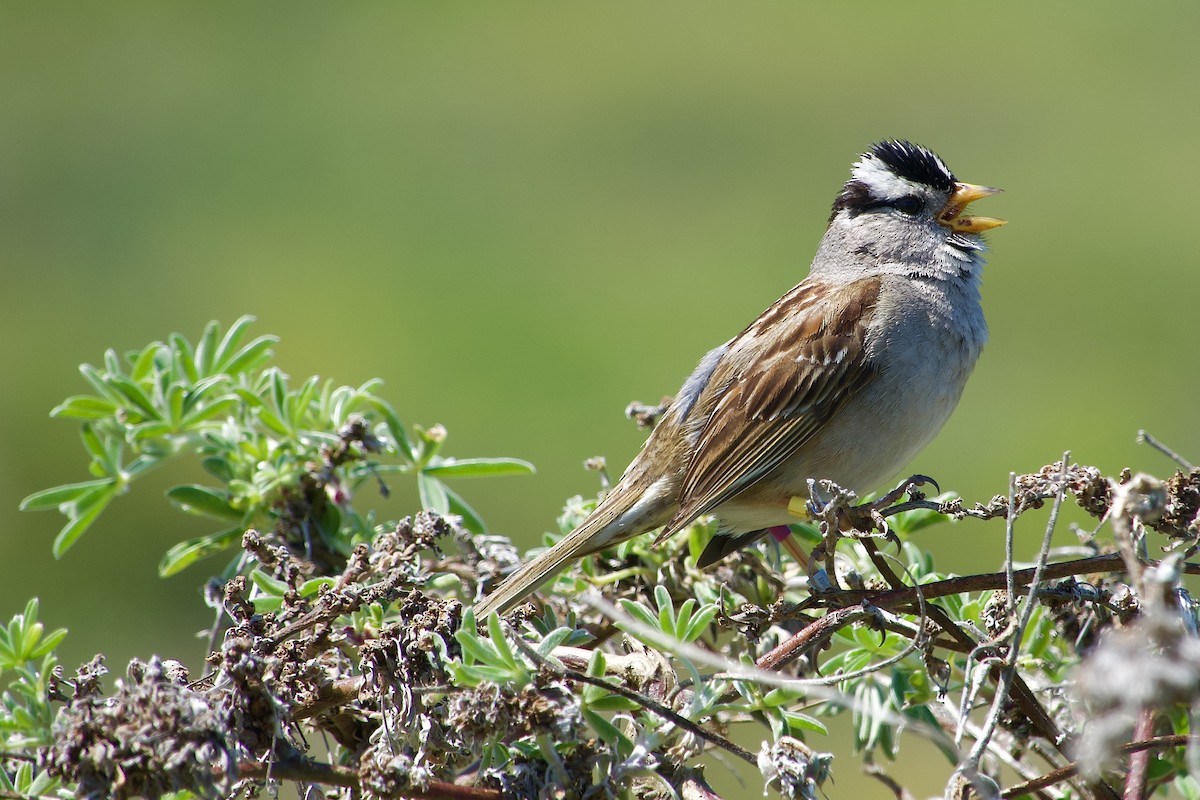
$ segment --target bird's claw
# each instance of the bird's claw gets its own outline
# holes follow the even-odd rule
[[[857,531],[861,533],[876,531],[890,541],[897,541],[887,522],[888,511],[903,497],[908,496],[911,502],[920,502],[926,497],[919,487],[930,485],[940,494],[940,487],[934,479],[928,476],[917,474],[908,478],[894,489],[869,503],[853,504],[854,494],[826,482],[821,482],[821,489],[834,489],[829,501],[821,499],[823,493],[815,491],[817,481],[810,481],[809,498],[804,508],[811,519],[833,523],[839,531]]]

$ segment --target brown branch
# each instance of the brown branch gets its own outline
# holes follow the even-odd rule
[[[357,771],[349,767],[301,759],[290,759],[285,761],[266,763],[242,761],[238,766],[238,774],[240,779],[261,780],[276,779],[354,788],[360,788],[360,778]]]
[[[777,671],[799,657],[808,647],[830,635],[841,627],[857,621],[867,613],[861,605],[836,610],[813,622],[758,659],[755,665],[760,669],[768,671]]]
[[[307,704],[295,707],[292,714],[294,720],[306,719],[317,715],[328,709],[352,702],[357,699],[363,682],[363,676],[356,676],[338,680],[322,685],[319,690],[317,697]]]
[[[1131,754],[1125,783],[1123,796],[1124,800],[1141,800],[1145,797],[1146,783],[1151,753],[1147,750],[1142,750]],[[1132,737],[1132,742],[1139,742],[1152,738],[1154,723],[1154,712],[1152,708],[1144,707],[1139,711]]]
[[[1077,761],[1071,763],[1037,778],[1007,789],[1001,793],[1002,800],[1007,800],[1046,788],[1076,775],[1080,769]],[[1130,754],[1148,750],[1164,749],[1175,747],[1186,746],[1190,737],[1185,734],[1172,734],[1130,743],[1122,746],[1120,752],[1126,754]]]
[[[272,763],[246,762],[239,763],[239,778],[257,780],[278,779],[345,787],[361,790],[360,774],[353,768],[297,758]],[[430,780],[425,789],[407,788],[399,790],[395,797],[409,800],[501,800],[504,796],[498,789],[462,786],[444,781]]]
[[[893,610],[917,604],[917,589],[906,586],[881,593],[868,590],[838,590],[814,595],[792,610],[796,613],[816,607],[826,601],[831,601],[843,606],[864,602],[889,610]],[[919,590],[926,600],[962,593],[1006,588],[1005,573],[985,573],[965,576],[958,576],[922,585]],[[1081,574],[1108,572],[1125,572],[1125,566],[1119,553],[1112,553],[1103,555],[1047,564],[1043,572],[1043,579],[1063,578]],[[1027,587],[1033,578],[1033,567],[1014,572],[1014,584]],[[1186,574],[1200,574],[1200,564],[1186,563],[1180,566]],[[1152,566],[1161,563],[1153,560],[1146,563]]]
[[[955,579],[917,587],[904,587],[899,578],[882,557],[873,541],[865,540],[863,544],[876,566],[895,589],[887,594],[892,596],[898,592],[912,595],[913,600],[917,600],[918,592],[926,599],[926,614],[962,647],[974,648],[977,644],[972,637],[962,630],[942,608],[927,601],[934,596],[944,596],[927,591],[941,583],[949,583]],[[1057,726],[1020,675],[1014,675],[1010,693],[1013,700],[1042,736],[1056,748],[1060,747],[1061,735]],[[997,589],[1007,585],[1007,577],[1002,573],[986,576],[999,582]],[[1024,570],[1019,574],[1029,573],[1026,583],[1033,579],[1034,569]],[[992,678],[997,681],[999,677],[993,673]]]

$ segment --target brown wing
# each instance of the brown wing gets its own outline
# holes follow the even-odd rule
[[[696,403],[696,413],[708,413],[683,480],[680,509],[663,530],[664,538],[739,493],[789,458],[845,401],[875,376],[865,357],[865,329],[878,300],[880,281],[876,277],[837,287],[806,280],[774,304],[731,343]]]

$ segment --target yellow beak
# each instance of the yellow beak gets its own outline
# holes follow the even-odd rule
[[[969,204],[975,201],[1003,191],[999,189],[956,182],[954,191],[937,217],[938,223],[956,232],[979,233],[1006,224],[1006,220],[977,216],[964,216],[963,213]]]

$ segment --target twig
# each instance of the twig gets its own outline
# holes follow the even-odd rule
[[[899,784],[896,780],[891,777],[880,767],[873,763],[866,763],[863,768],[863,774],[879,781],[892,792],[897,800],[914,800],[912,793]]]
[[[993,734],[991,751],[994,758],[1024,780],[1032,780],[1039,775],[1039,771],[1016,755],[1017,750],[1027,750],[1043,757],[1051,768],[1056,768],[1061,763],[1048,757],[1044,749],[1036,747],[1036,742],[1028,742],[1022,737],[1014,736],[1013,732],[1001,730]],[[958,727],[959,711],[949,698],[945,697],[941,702],[928,706],[938,723],[948,735]],[[1036,795],[1042,800],[1057,800],[1054,796],[1044,790],[1037,790]],[[979,728],[968,720],[967,733],[977,739]],[[1017,744],[1018,737],[1022,742]]]
[[[1062,462],[1062,481],[1052,507],[1030,585],[1030,592],[1010,644],[1006,668],[1002,670],[999,676],[993,702],[979,736],[967,757],[956,772],[972,780],[978,770],[981,759],[988,746],[992,734],[999,722],[1004,705],[1008,701],[1017,676],[1016,665],[1023,637],[1036,607],[1036,590],[1048,559],[1052,537],[1066,493],[1066,475],[1069,453],[1065,453]]]
[[[1015,618],[1017,609],[1016,602],[1016,591],[1014,575],[1014,542],[1015,536],[1014,532],[1015,520],[1018,515],[1015,510],[1016,480],[1016,472],[1010,472],[1009,481],[1008,508],[1013,511],[1006,516],[1005,525],[1005,570],[1007,597],[1007,608],[1010,619]],[[1064,473],[1067,464],[1064,459]]]
[[[1001,793],[1002,800],[1008,800],[1035,792],[1075,776],[1079,770],[1079,762],[1075,761],[1067,765],[1046,774],[1036,779],[1008,788]],[[1184,746],[1194,739],[1185,734],[1171,734],[1129,743],[1122,746],[1120,752],[1130,754],[1146,751]]]
[[[867,616],[866,610],[861,605],[836,610],[813,622],[755,661],[757,669],[768,671],[777,671],[796,659],[811,645],[822,640],[844,626],[860,620]]]
[[[1015,675],[1012,687],[1013,699],[1041,734],[1057,748],[1060,736],[1056,725],[1031,691],[1021,676]],[[977,645],[974,639],[959,627],[943,609],[935,604],[930,604],[927,608],[928,616],[958,643],[958,647],[972,653]],[[878,558],[878,551],[873,542],[864,541],[864,545],[883,576],[894,586],[903,586],[899,578],[882,559]],[[930,584],[918,587],[907,587],[902,591],[915,593],[918,601],[922,603],[930,597],[928,589],[937,584]]]
[[[1056,747],[1060,745],[1060,736],[1058,728],[1020,675],[1015,675],[1011,687],[1013,699],[1033,724],[1040,734]],[[973,650],[977,644],[974,639],[959,627],[942,608],[935,604],[929,604],[928,609],[928,616],[969,652]],[[915,595],[918,599],[931,597],[928,589],[936,583],[919,587],[907,587],[901,591]],[[898,576],[884,564],[885,569],[880,572],[895,585],[900,583]]]
[[[1151,435],[1143,429],[1138,431],[1137,442],[1146,444],[1157,450],[1180,465],[1184,470],[1190,472],[1196,467],[1172,449]]]
[[[563,678],[599,687],[630,700],[649,710],[694,735],[744,760],[753,765],[757,765],[757,758],[753,754],[721,736],[705,729],[672,710],[638,692],[574,670],[558,666],[541,656],[520,637],[515,635],[506,637],[526,656],[540,667],[547,669]],[[508,631],[505,625],[506,635]]]
[[[911,586],[879,593],[869,590],[837,590],[812,596],[792,609],[793,614],[802,612],[835,600],[843,606],[867,602],[878,607],[893,610],[917,603],[917,593]],[[963,593],[1006,588],[1007,580],[1004,573],[982,573],[968,576],[958,576],[922,585],[921,592],[927,600]],[[1044,565],[1042,581],[1091,573],[1124,572],[1125,566],[1119,552]],[[1033,579],[1035,568],[1014,571],[1014,582],[1017,587],[1028,586]],[[1200,564],[1184,563],[1179,566],[1185,574],[1200,575]],[[1161,561],[1148,561],[1149,565],[1158,565]]]

